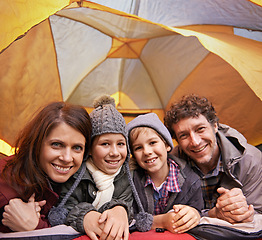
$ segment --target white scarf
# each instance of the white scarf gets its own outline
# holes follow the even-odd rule
[[[111,175],[107,174],[100,170],[94,165],[93,161],[89,158],[87,162],[86,163],[87,169],[89,170],[98,189],[95,200],[92,204],[96,209],[98,209],[104,204],[107,202],[111,201],[113,194],[114,190],[114,186],[113,182],[115,177],[120,171],[122,166],[120,167],[116,173]]]

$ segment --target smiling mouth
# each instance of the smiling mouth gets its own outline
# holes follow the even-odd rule
[[[106,160],[104,161],[110,164],[115,165],[119,163],[121,161],[119,160],[114,160],[116,161],[110,160]]]
[[[208,145],[204,145],[204,146],[198,149],[191,150],[192,152],[197,153],[198,153],[204,150],[207,146]]]
[[[69,171],[72,167],[73,166],[67,167],[63,167],[53,164],[52,164],[54,168],[60,172],[64,172],[65,173]]]
[[[152,163],[156,161],[156,158],[152,158],[146,161],[144,162],[147,163]]]

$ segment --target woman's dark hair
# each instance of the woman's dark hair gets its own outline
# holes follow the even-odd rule
[[[186,95],[182,97],[182,98],[179,102],[171,104],[170,110],[166,112],[164,119],[164,123],[165,125],[168,129],[172,137],[173,138],[177,140],[175,133],[173,130],[172,125],[177,123],[182,119],[192,117],[194,118],[199,116],[201,114],[206,117],[207,121],[212,125],[213,125],[219,121],[218,117],[216,116],[216,112],[214,108],[210,102],[204,97],[200,97],[194,94],[189,94],[191,95]]]
[[[45,188],[48,188],[48,181],[45,174],[40,167],[39,159],[42,142],[57,125],[63,122],[67,124],[84,135],[86,141],[85,146],[84,159],[87,155],[90,147],[91,137],[91,132],[92,130],[90,118],[84,107],[63,102],[53,102],[41,109],[19,134],[15,144],[15,154],[7,163],[2,173],[3,178],[16,190],[24,201],[27,201],[34,192],[36,200],[42,199]]]

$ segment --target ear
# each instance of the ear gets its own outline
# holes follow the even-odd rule
[[[171,151],[171,147],[168,145],[166,148],[168,153],[169,152]]]
[[[217,121],[214,125],[214,130],[216,134],[218,131],[218,124]]]

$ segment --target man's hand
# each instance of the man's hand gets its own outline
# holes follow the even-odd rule
[[[114,240],[112,239],[118,240],[122,239],[124,240],[128,240],[129,236],[129,229],[128,218],[127,213],[125,208],[121,206],[115,206],[114,208],[104,211],[100,217],[99,222],[101,224],[105,224],[101,236],[100,234],[100,239],[103,240]]]
[[[2,220],[3,225],[7,226],[8,227],[13,231],[27,231],[34,230],[37,226],[39,221],[41,208],[46,202],[45,201],[35,202],[34,193],[29,199],[28,203],[23,202],[21,199],[16,198],[9,201],[9,204],[4,207],[3,219]]]
[[[252,205],[248,205],[245,197],[242,192],[243,191],[239,188],[234,188],[230,190],[221,187],[217,190],[220,195],[220,196],[217,200],[216,206],[212,209],[209,212],[209,216],[212,217],[216,217],[223,220],[227,221],[233,224],[236,223],[245,222],[249,222],[253,221],[254,213],[254,209]]]

